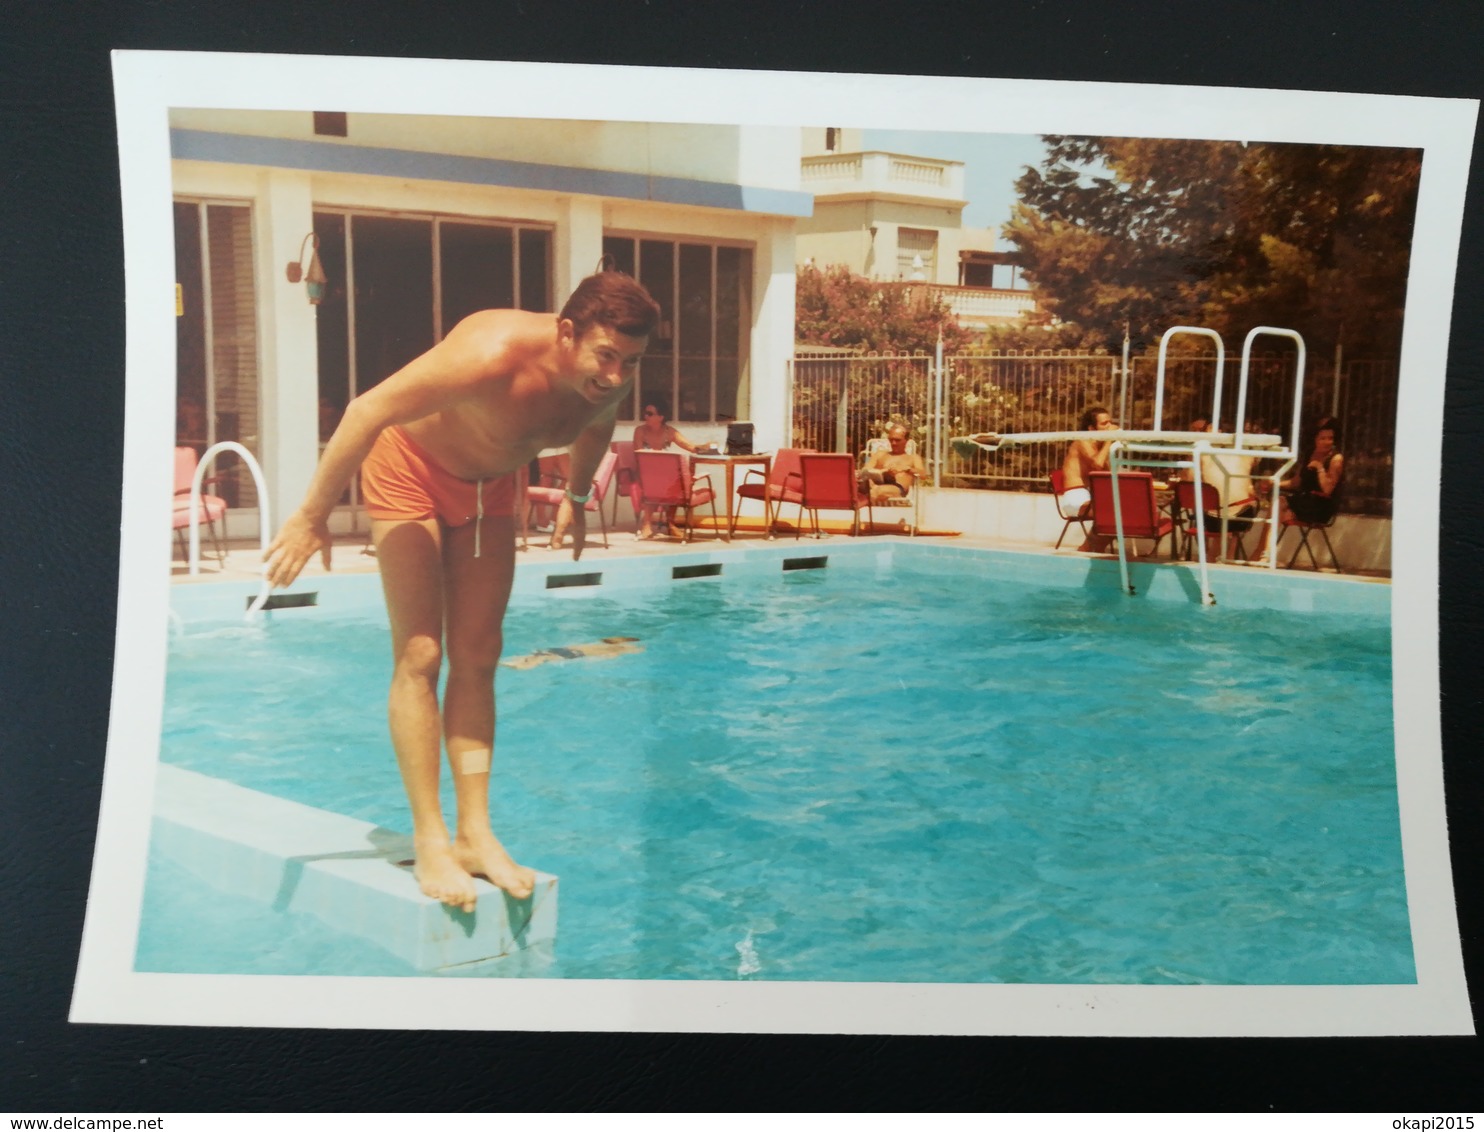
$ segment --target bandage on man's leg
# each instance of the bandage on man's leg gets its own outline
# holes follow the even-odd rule
[[[489,773],[491,769],[491,751],[486,748],[477,748],[461,752],[457,757],[459,773],[464,775]]]

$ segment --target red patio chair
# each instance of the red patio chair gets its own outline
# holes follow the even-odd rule
[[[1148,539],[1154,541],[1149,554],[1154,554],[1163,538],[1173,535],[1174,523],[1156,504],[1153,486],[1153,475],[1148,472],[1124,471],[1117,475],[1122,522],[1122,537],[1129,540]],[[1092,497],[1092,533],[1097,536],[1117,538],[1120,534],[1115,515],[1112,472],[1094,471],[1089,476],[1089,486]],[[1171,536],[1172,556],[1174,540]]]
[[[666,451],[637,450],[634,455],[638,473],[639,508],[684,510],[686,530],[682,540],[690,541],[694,523],[693,508],[707,503],[711,505],[714,537],[721,538],[721,532],[715,509],[715,497],[708,475],[692,476],[687,459],[680,454]]]
[[[848,454],[800,453],[801,493],[797,539],[802,533],[804,509],[810,510],[815,538],[823,537],[818,516],[819,510],[847,510],[853,512],[852,536],[859,535],[859,512],[862,507],[868,510],[868,519],[873,522],[869,496],[861,493],[858,485],[855,459]]]
[[[610,483],[614,477],[619,456],[615,451],[608,451],[602,458],[592,480],[591,498],[582,506],[585,512],[598,514],[605,550],[609,545],[606,532],[606,524],[602,509]],[[554,508],[559,507],[565,494],[565,485],[559,486],[532,486],[527,488],[527,496],[531,502]]]
[[[1193,480],[1178,480],[1175,484],[1175,504],[1181,520],[1180,534],[1184,537],[1180,556],[1191,559],[1191,544],[1198,535],[1196,516],[1195,487]],[[1218,489],[1213,483],[1203,481],[1202,488],[1205,533],[1209,537],[1219,537],[1221,532],[1221,515],[1223,510]],[[1247,557],[1244,541],[1245,525],[1257,521],[1253,516],[1242,516],[1241,521],[1244,525],[1242,529],[1232,524],[1228,528],[1232,543],[1228,557]],[[1245,498],[1227,509],[1229,524],[1237,520],[1231,513],[1253,501]]]
[[[738,505],[744,499],[760,500],[764,505],[766,530],[771,535],[782,503],[800,503],[802,483],[799,456],[814,449],[782,448],[774,454],[766,478],[758,468],[749,469],[736,491]],[[734,536],[739,506],[733,506],[729,536]]]
[[[174,491],[172,527],[184,558],[190,559],[186,533],[191,521],[190,493],[198,461],[196,451],[187,446],[174,448]],[[227,508],[227,502],[218,496],[205,494],[203,490],[196,508],[197,522],[207,526],[219,560],[225,563],[225,552],[222,534],[218,532],[217,521],[224,521]],[[224,477],[212,476],[204,479],[201,487],[221,482]]]

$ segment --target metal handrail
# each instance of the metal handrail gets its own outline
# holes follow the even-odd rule
[[[1210,419],[1212,431],[1219,431],[1219,418],[1224,368],[1224,344],[1220,335],[1210,328],[1187,326],[1176,326],[1168,329],[1161,337],[1158,351],[1154,416],[1154,430],[1162,430],[1162,417],[1164,394],[1165,368],[1169,340],[1177,334],[1192,334],[1211,338],[1215,341],[1217,354],[1215,387],[1213,397],[1213,407]],[[1245,396],[1245,367],[1243,392]]]
[[[201,510],[201,489],[206,471],[216,456],[225,451],[233,451],[243,459],[252,475],[257,489],[261,548],[266,551],[270,538],[271,528],[269,519],[267,486],[261,467],[251,452],[241,444],[234,441],[222,441],[208,448],[197,464],[190,492],[189,557],[189,575],[199,575],[199,522]],[[246,615],[249,620],[259,612],[268,599],[271,587],[263,564],[263,577],[258,595],[248,607]]]

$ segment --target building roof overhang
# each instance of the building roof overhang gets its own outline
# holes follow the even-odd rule
[[[175,159],[331,173],[347,173],[479,185],[643,201],[796,218],[813,216],[814,196],[809,192],[666,176],[337,143],[174,128],[170,130],[171,156]]]

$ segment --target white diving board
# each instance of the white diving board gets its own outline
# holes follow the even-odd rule
[[[1096,443],[1121,442],[1128,444],[1168,447],[1173,452],[1192,449],[1199,442],[1214,448],[1236,447],[1269,450],[1283,447],[1282,436],[1267,434],[1245,434],[1240,437],[1232,433],[1155,430],[1105,429],[1101,430],[1065,430],[1023,433],[982,433],[949,439],[952,445],[969,445],[992,453],[1002,447],[1025,446],[1040,443],[1055,443],[1090,440]]]
[[[367,939],[399,956],[418,970],[430,971],[498,958],[537,944],[554,942],[557,928],[557,877],[538,872],[535,892],[527,901],[517,901],[481,878],[474,878],[479,893],[473,914],[450,908],[422,894],[407,863],[413,858],[411,837],[366,822],[287,800],[178,767],[160,763],[157,769],[152,845],[215,888],[282,910],[310,913],[335,930]]]

